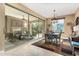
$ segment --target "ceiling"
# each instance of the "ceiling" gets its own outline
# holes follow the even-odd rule
[[[54,14],[53,11],[55,8],[56,12],[55,11],[56,15],[56,16],[60,16],[65,15],[74,14],[78,7],[79,7],[79,3],[26,3],[22,5],[26,6],[32,10],[43,16],[47,18],[52,17],[53,17]]]

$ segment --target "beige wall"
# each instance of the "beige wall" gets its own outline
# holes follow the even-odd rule
[[[79,8],[78,8],[75,14],[75,20],[78,16],[79,18]]]
[[[47,34],[51,29],[51,25],[50,27],[51,23],[51,19],[47,19],[46,22],[46,30]]]
[[[4,32],[5,20],[5,16],[4,18],[5,12],[4,5],[0,3],[0,50],[4,50],[4,44],[5,36]]]
[[[75,21],[78,16],[79,18],[79,8],[78,8],[75,13],[74,15],[70,15],[66,16],[65,21],[65,25],[64,32],[64,36],[68,37],[72,32],[71,31],[70,25],[69,27],[67,24],[68,22],[72,22],[75,26]]]
[[[65,16],[64,25],[64,36],[68,37],[69,36],[73,33],[72,32],[71,26],[67,25],[67,23],[73,23],[74,26],[74,22],[75,18],[74,17],[76,16],[72,15],[67,15],[69,16]]]
[[[75,20],[76,22],[76,18],[79,17],[79,8],[78,8],[75,14]],[[79,35],[79,32],[75,33]],[[75,24],[76,24],[76,23],[75,22]]]

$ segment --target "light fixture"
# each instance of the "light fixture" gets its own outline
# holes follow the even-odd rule
[[[54,15],[52,19],[50,20],[57,20],[56,15],[55,11],[56,13],[56,10],[53,10]]]
[[[51,20],[53,20],[53,23],[57,23],[58,22],[56,16],[56,12],[55,14],[56,10],[53,10],[54,15],[53,16]]]

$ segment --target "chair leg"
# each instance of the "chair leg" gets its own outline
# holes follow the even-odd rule
[[[75,56],[75,51],[73,46],[72,49],[72,55]]]
[[[56,40],[56,45],[58,42],[57,41],[57,37]]]

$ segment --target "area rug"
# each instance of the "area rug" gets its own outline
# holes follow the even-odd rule
[[[71,51],[63,50],[61,52],[60,45],[59,44],[51,43],[50,42],[46,43],[45,44],[45,40],[41,40],[32,44],[33,45],[44,49],[49,50],[56,53],[60,54],[64,56],[72,56],[72,55]]]

